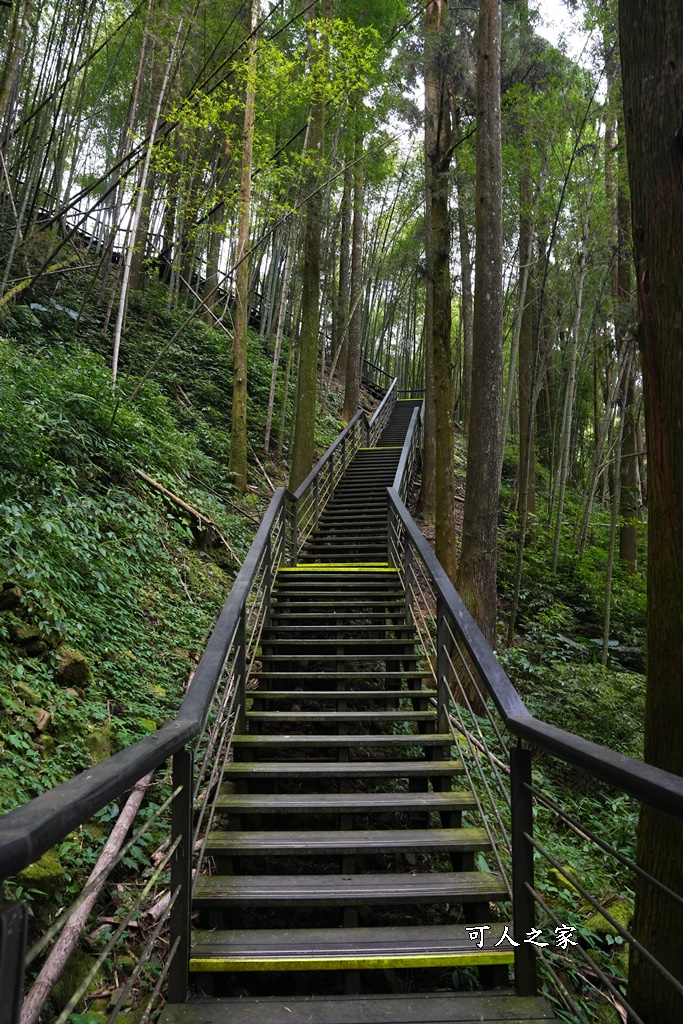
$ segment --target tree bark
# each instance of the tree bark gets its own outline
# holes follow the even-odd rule
[[[363,167],[360,161],[363,150],[363,141],[362,126],[356,125],[353,176],[353,212],[351,258],[351,288],[350,292],[351,314],[348,329],[348,339],[345,396],[342,418],[346,423],[356,414],[360,401],[362,326],[362,310],[360,301],[362,285],[363,227],[363,212],[364,192]]]
[[[247,255],[249,238],[254,117],[255,83],[257,55],[257,30],[259,15],[259,0],[252,0],[249,50],[245,104],[243,145],[239,199],[236,281],[236,304],[234,324],[233,357],[234,361],[233,378],[232,415],[229,469],[240,493],[245,493],[247,482],[247,350],[249,307],[248,297],[249,275],[249,260]]]
[[[317,373],[320,303],[322,194],[317,188],[322,170],[325,107],[323,91],[321,87],[311,105],[309,116],[309,138],[306,152],[311,162],[311,170],[306,181],[310,196],[306,205],[305,247],[303,264],[302,323],[299,341],[299,363],[289,488],[295,491],[308,474],[313,464],[315,419],[317,390]],[[314,77],[322,75],[321,56],[314,37],[315,29],[310,24],[315,17],[316,4],[308,4],[304,10],[308,37],[309,63]]]
[[[619,17],[624,104],[638,298],[642,327],[640,332],[648,451],[648,522],[647,669],[645,728],[645,761],[683,776],[683,549],[680,538],[683,515],[683,448],[681,444],[681,396],[683,392],[683,353],[681,312],[683,308],[683,29],[680,0],[620,0]],[[636,884],[636,902],[633,931],[638,940],[679,980],[683,983],[683,908],[639,878]],[[676,892],[683,893],[683,822],[643,806],[638,830],[637,859],[641,867]],[[632,1006],[647,1023],[683,1020],[683,999],[635,949],[631,949],[628,995]]]
[[[501,0],[481,0],[479,15],[477,77],[476,200],[476,241],[472,399],[461,554],[457,587],[488,642],[493,646],[496,640],[496,597],[499,447],[502,391],[502,343],[503,313],[502,277],[502,157],[500,100]]]
[[[435,514],[435,553],[451,580],[455,582],[456,566],[454,437],[451,340],[450,227],[450,217],[448,205],[448,174],[453,148],[450,102],[445,72],[438,58],[438,50],[442,45],[448,10],[446,0],[429,0],[426,11],[425,52],[425,123],[426,159],[429,166],[430,204],[430,229],[428,235],[432,252],[432,340],[434,387],[435,464],[438,470],[435,474],[434,502]]]

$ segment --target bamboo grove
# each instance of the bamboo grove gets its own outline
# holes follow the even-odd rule
[[[497,560],[500,513],[514,524],[514,567],[503,607],[508,646],[517,641],[526,565],[541,534],[545,572],[554,579],[568,558],[579,561],[597,547],[606,559],[601,657],[608,664],[613,576],[637,576],[647,497],[642,328],[638,321],[617,10],[625,37],[630,0],[586,0],[569,4],[583,33],[584,49],[577,61],[544,37],[541,15],[529,0],[447,4],[446,0],[183,0],[0,0],[0,333],[34,309],[65,312],[73,341],[92,323],[111,371],[111,419],[140,402],[162,366],[178,358],[185,326],[199,319],[225,337],[233,352],[229,479],[242,494],[248,486],[249,450],[278,458],[296,489],[315,462],[315,426],[326,417],[331,389],[344,390],[343,417],[348,420],[360,404],[363,359],[413,393],[425,388],[425,430],[420,513],[435,524],[435,549],[492,646],[505,646],[500,621]],[[179,315],[182,325],[141,363],[127,331],[132,299],[144,293]],[[255,433],[250,344],[273,365],[264,414]],[[464,515],[456,545],[455,446],[459,437],[468,439]],[[672,11],[674,0],[658,0],[649,7]]]
[[[274,360],[264,447],[281,447],[292,430],[293,484],[310,469],[315,412],[336,374],[347,382],[346,415],[357,406],[360,360],[364,356],[410,388],[435,377],[452,397],[451,414],[467,435],[474,405],[472,371],[475,253],[476,88],[477,14],[457,9],[430,28],[420,4],[347,2],[315,4],[236,2],[219,12],[208,4],[43,3],[21,0],[2,10],[3,67],[0,94],[2,133],[2,307],[29,301],[43,282],[58,296],[61,280],[76,268],[90,272],[87,298],[102,311],[102,334],[110,339],[113,386],[127,402],[137,389],[119,384],[119,362],[127,363],[125,324],[129,292],[163,284],[167,302],[234,334],[235,351],[246,353],[246,328],[259,331]],[[579,554],[585,545],[592,503],[619,496],[619,555],[635,567],[637,519],[644,495],[643,446],[628,239],[628,208],[614,14],[606,2],[589,9],[586,58],[580,67],[534,31],[535,16],[526,3],[503,10],[501,67],[502,169],[501,253],[504,392],[498,417],[503,438],[519,446],[517,504],[523,533],[535,511],[535,465],[545,465],[552,481],[547,516],[555,535],[551,569],[556,569],[562,531],[574,531]],[[433,302],[434,219],[425,223],[425,198],[447,223],[440,258],[450,305],[443,359],[432,366]],[[231,465],[241,490],[246,485],[247,357],[235,372]],[[432,107],[447,131],[438,172],[425,163]],[[566,522],[564,504],[568,479],[584,486],[584,512],[580,525]],[[273,407],[284,378],[297,397],[291,425],[286,404]],[[435,511],[428,470],[423,495],[427,515]]]

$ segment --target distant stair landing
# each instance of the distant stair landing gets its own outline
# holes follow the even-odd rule
[[[387,487],[392,486],[415,401],[399,401],[376,447],[358,449],[293,567],[278,570],[257,663],[250,679],[244,732],[234,736],[206,846],[216,872],[196,878],[189,965],[196,995],[187,1003],[165,1006],[159,1024],[371,1024],[440,1024],[477,1021],[549,1021],[555,1019],[542,998],[513,996],[508,976],[513,954],[508,887],[493,866],[487,830],[467,821],[476,805],[450,732],[439,732],[433,680],[411,620],[399,572],[387,563]],[[482,990],[460,995],[454,988],[469,983]]]

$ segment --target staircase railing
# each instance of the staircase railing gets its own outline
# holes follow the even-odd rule
[[[96,893],[123,858],[145,847],[152,825],[163,815],[171,816],[169,845],[153,873],[153,883],[146,882],[117,931],[116,942],[128,935],[158,887],[165,884],[169,890],[156,900],[154,936],[170,921],[171,944],[161,969],[157,969],[149,1009],[167,977],[171,1001],[184,1001],[187,989],[190,906],[193,880],[201,869],[204,853],[199,836],[209,831],[221,782],[220,774],[234,734],[244,728],[246,684],[254,666],[262,630],[268,619],[272,581],[280,565],[296,564],[298,554],[357,449],[379,430],[389,404],[383,403],[369,422],[363,410],[355,415],[294,494],[284,487],[276,490],[203,653],[175,720],[163,724],[156,732],[9,813],[0,820],[0,985],[7,993],[2,1020],[19,1021],[25,969],[54,941],[79,911],[90,893]],[[130,827],[138,826],[131,840],[25,956],[28,911],[23,900],[6,899],[2,888],[17,889],[10,880],[111,803],[120,799],[144,780],[146,794],[159,806],[153,816],[138,813]],[[58,1020],[63,1024],[112,948],[105,946],[92,970]],[[153,945],[138,958],[135,979],[155,958]]]
[[[308,538],[317,526],[321,515],[353,457],[362,445],[374,446],[387,424],[396,401],[397,383],[395,379],[369,421],[364,410],[358,411],[316,464],[292,497],[292,520],[290,528],[297,540],[291,545],[296,554],[291,564],[296,564],[299,554]]]
[[[397,397],[397,380],[394,379],[391,385],[373,415],[369,422],[368,439],[368,445],[375,446],[381,435],[388,423],[396,403]]]
[[[415,408],[412,414],[395,477],[393,486],[403,500],[405,501],[412,485],[416,471],[421,446],[424,410],[424,401],[420,408]]]
[[[385,389],[389,388],[394,378],[391,374],[375,363],[363,357],[362,368],[362,377],[371,384],[378,388]]]
[[[637,940],[616,910],[585,888],[580,868],[590,843],[592,855],[609,857],[610,873],[627,874],[631,888],[635,879],[650,886],[673,905],[683,906],[683,894],[671,892],[660,880],[643,871],[628,854],[614,844],[608,820],[604,837],[548,795],[532,777],[531,760],[540,756],[566,766],[673,817],[683,820],[683,779],[532,717],[514,688],[394,487],[389,490],[389,560],[399,571],[405,587],[407,612],[419,635],[438,693],[438,729],[451,733],[459,750],[496,858],[511,895],[515,942],[515,986],[519,995],[531,995],[537,991],[537,959],[548,982],[576,1019],[588,1023],[594,1018],[563,980],[573,970],[585,969],[636,1024],[641,1019],[627,1001],[618,980],[578,940],[584,904],[605,920],[616,943],[626,943],[655,968],[664,984],[683,994],[681,982]],[[565,900],[552,900],[559,883],[574,897],[574,908]],[[568,866],[570,837],[574,840],[575,870]],[[552,850],[558,830],[563,833],[561,850]],[[543,921],[537,928],[537,913]]]

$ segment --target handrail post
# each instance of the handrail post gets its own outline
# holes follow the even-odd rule
[[[536,949],[533,943],[523,941],[535,926],[535,915],[533,848],[527,836],[533,836],[533,810],[531,788],[531,751],[519,745],[510,749],[511,787],[511,812],[513,921],[515,938],[518,943],[514,951],[515,991],[520,996],[534,996],[537,992]]]
[[[237,706],[237,710],[235,726],[235,732],[239,734],[244,733],[246,726],[246,677],[247,669],[246,644],[247,640],[246,633],[246,602],[242,605],[235,633],[234,642],[235,658],[233,668],[236,685],[235,701]]]
[[[0,884],[0,988],[3,998],[3,1009],[0,1015],[7,1024],[19,1024],[23,997],[24,967],[28,918],[26,905],[22,902],[3,903],[2,884]]]
[[[273,561],[272,544],[272,534],[269,534],[266,547],[264,572],[265,574],[264,584],[265,600],[264,606],[265,610],[264,615],[264,623],[267,627],[270,622],[272,582],[272,565]]]
[[[328,463],[329,467],[330,496],[330,499],[334,493],[335,488],[334,471],[334,453],[331,453]]]
[[[346,470],[346,436],[344,436],[342,440],[341,449],[342,447],[342,477]]]
[[[446,619],[446,605],[442,597],[438,597],[436,611],[437,619],[436,640],[437,648],[436,661],[437,683],[437,730],[441,733],[448,732],[448,712],[450,693],[448,682],[450,671],[447,643],[448,639],[448,631]]]
[[[169,973],[168,998],[169,1003],[185,1003],[188,993],[191,908],[193,833],[192,826],[194,766],[192,749],[183,748],[173,756],[172,783],[174,791],[181,788],[172,805],[172,840],[181,839],[172,856],[171,865],[171,893],[179,891],[170,913],[170,936],[171,948],[177,942],[172,969]]]
[[[413,608],[412,579],[413,571],[413,553],[409,538],[406,534],[404,541],[404,559],[405,613],[407,625],[414,625]]]
[[[297,516],[297,503],[292,501],[290,511],[290,565],[295,568],[298,563],[298,539]]]
[[[317,528],[319,521],[319,474],[315,477],[314,484],[314,528]]]

